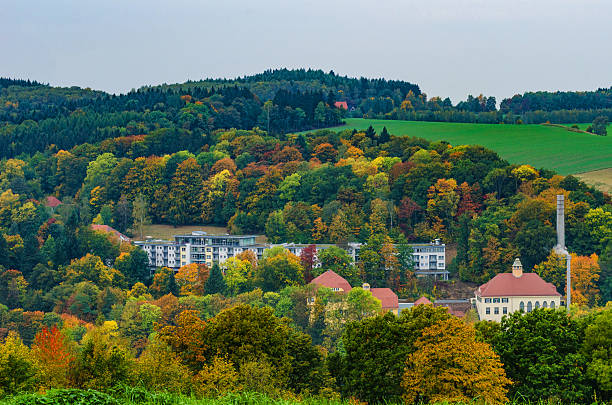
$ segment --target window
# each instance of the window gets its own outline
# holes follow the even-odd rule
[[[485,303],[491,303],[491,298],[485,298]]]
[[[532,310],[532,304],[530,300],[527,304],[527,312],[531,312]]]
[[[508,308],[507,307],[503,307],[503,314],[507,314],[508,312]]]
[[[539,309],[540,308],[540,304],[539,301],[536,301],[535,305],[535,309]]]
[[[503,303],[508,303],[509,301],[509,299],[507,298],[502,298],[501,301]]]
[[[555,308],[555,303],[556,302],[552,301],[550,303],[550,308],[553,309]]]
[[[546,301],[544,301],[542,306],[543,308],[547,308],[548,305]]]
[[[521,311],[524,311],[525,310],[525,306],[524,302],[521,301],[520,303],[520,307],[519,305]]]
[[[495,307],[494,310],[494,314],[498,315],[499,313],[499,307]]]
[[[486,307],[485,313],[488,315],[490,314],[490,307]]]
[[[491,302],[496,303],[500,303],[500,298],[493,298],[493,301]]]

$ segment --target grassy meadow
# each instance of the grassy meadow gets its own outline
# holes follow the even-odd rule
[[[222,235],[228,233],[227,228],[223,227],[204,225],[195,225],[175,226],[164,224],[152,224],[144,227],[143,237],[150,237],[154,239],[174,240],[174,235],[187,234],[191,233],[193,231],[203,231],[213,235]],[[265,236],[259,235],[256,239],[256,243],[265,243],[267,240]],[[140,235],[134,235],[134,240],[140,240]]]
[[[560,127],[540,125],[518,125],[449,123],[363,119],[348,118],[346,128],[365,130],[371,125],[379,132],[385,125],[389,132],[396,135],[418,136],[432,141],[445,140],[453,145],[470,144],[478,144],[498,152],[501,157],[512,163],[526,163],[538,168],[552,169],[563,175],[583,173],[612,167],[612,136],[605,137],[570,131]]]

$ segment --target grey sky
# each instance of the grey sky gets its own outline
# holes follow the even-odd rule
[[[417,83],[429,95],[451,96],[454,103],[470,94],[495,95],[498,100],[526,90],[589,90],[612,85],[612,0],[382,0],[377,1],[347,0],[277,1],[197,0],[0,0],[0,76],[29,78],[57,85],[76,85],[114,92],[124,92],[142,85],[179,82],[207,77],[233,77],[279,67],[312,67],[347,75],[401,79]]]

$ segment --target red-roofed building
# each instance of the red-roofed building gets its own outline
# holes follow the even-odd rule
[[[348,110],[348,105],[346,101],[336,101],[334,104],[335,107],[341,109]]]
[[[383,311],[391,311],[397,315],[399,312],[399,301],[397,296],[390,288],[370,288],[369,284],[365,283],[361,286],[365,290],[369,290],[373,296],[381,301],[381,306]],[[349,292],[352,288],[347,280],[331,270],[329,270],[312,280],[311,283],[320,286],[330,288],[334,291],[339,292]]]
[[[414,306],[421,305],[432,305],[432,303],[430,300],[423,296],[422,296],[414,302]]]
[[[44,205],[47,207],[48,207],[53,211],[58,206],[62,204],[61,201],[54,196],[50,196],[46,197]]]
[[[397,315],[399,314],[399,303],[398,296],[389,288],[370,288],[368,287],[373,296],[381,301],[381,305],[383,312],[390,311]],[[365,284],[364,287],[365,290]]]
[[[498,274],[488,282],[482,285],[476,290],[474,298],[480,319],[500,321],[503,316],[519,310],[529,312],[538,308],[559,308],[561,295],[553,284],[546,282],[537,273],[524,273],[520,260],[516,259],[512,267],[512,273],[502,273]]]
[[[130,242],[131,240],[130,238],[111,227],[107,225],[92,224],[91,227],[92,230],[108,233],[109,233],[113,235],[118,238],[121,242]]]
[[[333,271],[329,270],[322,274],[312,280],[310,283],[320,286],[329,288],[337,292],[349,292],[352,288],[347,280],[342,277]]]

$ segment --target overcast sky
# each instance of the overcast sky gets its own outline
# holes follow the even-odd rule
[[[612,0],[320,0],[303,1],[189,0],[52,0],[0,0],[0,76],[27,78],[62,86],[75,85],[115,92],[125,92],[143,85],[180,82],[208,77],[233,77],[281,67],[312,67],[351,76],[381,77],[406,80],[417,84],[430,96],[450,96],[454,103],[470,94],[493,95],[500,99],[528,90],[591,90],[612,85]]]

